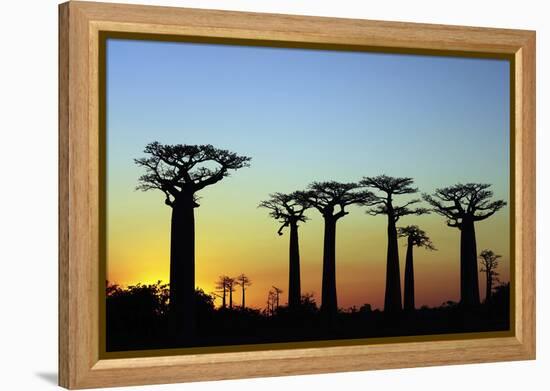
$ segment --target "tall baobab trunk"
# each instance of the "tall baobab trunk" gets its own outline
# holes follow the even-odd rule
[[[463,220],[461,227],[460,260],[461,266],[461,304],[467,307],[475,306],[480,304],[477,264],[477,252],[474,222],[470,220]]]
[[[386,280],[385,300],[384,305],[384,311],[388,313],[401,311],[402,307],[400,277],[400,270],[398,252],[397,232],[393,213],[388,213],[388,223],[387,232],[388,238],[387,257]]]
[[[413,244],[412,238],[409,237],[407,247],[406,260],[404,280],[404,309],[407,311],[413,311],[415,308],[415,301],[414,278],[413,253],[414,242]]]
[[[241,306],[244,311],[245,308],[245,288],[243,284],[242,289],[242,304]]]
[[[335,247],[336,225],[336,219],[329,217],[325,217],[323,259],[322,293],[322,298],[321,311],[325,314],[332,318],[337,312],[336,276],[335,273]]]
[[[300,304],[301,291],[300,272],[300,258],[299,251],[298,228],[297,222],[291,222],[290,227],[289,259],[289,288],[288,301],[289,307],[294,308]]]
[[[224,282],[223,289],[222,304],[222,308],[225,309],[226,307],[226,286]]]
[[[171,228],[170,267],[170,309],[174,331],[178,337],[184,339],[189,338],[194,334],[195,328],[195,241],[194,208],[196,204],[193,202],[180,202],[175,202],[172,209]]]
[[[232,297],[233,289],[234,288],[230,287],[229,292],[229,308],[232,309],[233,307],[233,302]]]

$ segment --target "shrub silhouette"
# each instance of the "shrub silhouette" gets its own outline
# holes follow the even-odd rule
[[[107,346],[114,350],[119,346],[131,345],[133,349],[141,347],[148,348],[157,344],[166,344],[173,343],[173,338],[167,334],[169,313],[169,285],[159,281],[153,284],[136,284],[124,288],[117,285],[107,283],[106,292],[106,310]],[[201,289],[196,289],[195,294],[195,311],[194,316],[200,324],[205,324],[213,320],[214,304],[214,298],[206,293]]]

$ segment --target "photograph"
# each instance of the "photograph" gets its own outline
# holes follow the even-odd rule
[[[267,349],[423,340],[462,339],[513,334],[514,314],[514,203],[512,103],[513,67],[510,59],[496,56],[354,50],[331,48],[185,41],[130,36],[105,38],[105,55],[101,63],[105,117],[103,191],[102,266],[101,329],[106,354],[174,349],[181,355],[188,349]]]

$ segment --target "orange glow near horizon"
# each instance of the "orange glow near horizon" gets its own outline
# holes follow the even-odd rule
[[[244,273],[250,277],[253,283],[246,293],[247,306],[263,309],[270,287],[274,285],[283,289],[283,303],[288,290],[288,231],[282,236],[277,235],[278,223],[267,216],[267,211],[253,207],[236,206],[219,215],[220,209],[210,205],[209,200],[204,200],[204,205],[196,210],[196,286],[208,293],[213,292],[216,279],[222,274],[234,276]],[[107,277],[109,281],[123,286],[141,283],[168,282],[169,270],[169,239],[170,209],[162,204],[159,193],[136,193],[132,200],[124,200],[127,214],[120,214],[121,208],[109,219]],[[363,208],[351,207],[350,214],[339,221],[337,228],[337,286],[339,307],[347,308],[368,303],[374,308],[382,308],[385,285],[386,247],[385,216],[366,216]],[[438,251],[429,251],[419,247],[414,250],[416,305],[437,306],[448,300],[457,301],[459,297],[459,230],[447,226],[439,215],[403,218],[403,224],[417,224],[430,235]],[[312,209],[308,214],[311,220],[300,225],[301,276],[302,292],[312,293],[320,305],[323,224],[321,216]],[[502,242],[498,239],[506,236],[508,213],[506,209],[490,219],[477,224],[478,252],[489,247],[502,256],[498,269],[501,282],[509,281],[509,241]],[[400,239],[401,278],[403,282],[405,254],[405,239]],[[479,273],[481,299],[485,296],[484,274]],[[136,215],[132,210],[146,210],[141,203],[148,204],[146,218]],[[237,290],[233,295],[235,304],[241,302],[241,293]]]

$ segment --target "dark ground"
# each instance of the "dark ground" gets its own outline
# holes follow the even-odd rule
[[[490,303],[467,310],[452,302],[448,302],[437,308],[424,307],[413,312],[390,317],[377,310],[371,311],[369,305],[357,310],[341,311],[334,322],[328,327],[311,297],[304,297],[300,309],[291,312],[287,307],[281,307],[272,314],[252,309],[215,309],[212,297],[199,290],[196,297],[197,333],[191,342],[177,344],[169,332],[167,309],[168,289],[166,285],[155,284],[151,285],[140,285],[124,289],[114,286],[107,287],[106,316],[107,352],[172,348],[218,346],[350,339],[401,336],[438,335],[444,334],[510,330],[509,284],[498,286]]]

